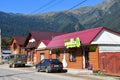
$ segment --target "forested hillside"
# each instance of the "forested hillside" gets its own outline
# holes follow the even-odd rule
[[[120,23],[120,0],[104,0],[106,1],[102,3],[97,5],[93,6],[82,7],[74,10],[68,11],[53,12],[41,14],[33,14],[18,14],[10,13],[0,12],[0,27],[2,30],[2,37],[11,37],[19,35],[27,35],[28,33],[28,31],[33,30],[50,31],[63,32],[72,32],[82,30],[89,28],[97,27],[102,26],[104,26],[117,31],[120,31],[120,27],[119,29]]]

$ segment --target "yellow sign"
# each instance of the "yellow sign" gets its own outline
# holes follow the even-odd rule
[[[74,38],[71,38],[69,42],[68,41],[64,41],[66,42],[64,43],[66,47],[67,48],[80,47],[80,44],[81,46],[80,40],[78,36],[74,41]]]

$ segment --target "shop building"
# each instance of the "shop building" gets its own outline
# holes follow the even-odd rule
[[[36,60],[40,61],[38,60],[39,56],[40,55],[37,56],[36,50],[38,50],[36,49],[40,47],[39,46],[40,42],[42,45],[41,41],[43,40],[47,40],[45,41],[49,40],[48,41],[52,39],[54,37],[58,35],[60,35],[64,33],[53,32],[49,32],[35,31],[30,31],[26,39],[25,44],[25,45],[26,50],[25,48],[27,56],[28,61],[27,59],[28,65],[29,63],[32,64],[36,64],[37,63]]]
[[[107,71],[109,66],[109,69],[116,69],[120,69],[120,65],[118,64],[120,59],[119,54],[120,56],[120,33],[114,31],[104,27],[97,27],[99,28],[94,28],[86,30],[70,33],[54,37],[50,42],[47,47],[47,49],[49,49],[52,55],[52,58],[56,58],[63,62],[63,66],[67,68],[84,69],[91,69],[97,71],[95,70],[100,70],[102,72],[108,73],[112,73],[113,75],[113,72]],[[79,42],[75,39],[78,38],[79,38],[80,46],[76,46],[79,45],[75,43]],[[113,63],[119,66],[116,67],[114,66],[111,68],[112,63]],[[66,44],[65,46],[66,42],[68,42],[67,47]],[[110,59],[107,61],[106,61],[109,57]],[[114,56],[115,55],[117,56],[117,58]],[[115,71],[117,72],[119,70]],[[46,54],[45,51],[44,53]],[[112,54],[113,56],[111,56]],[[119,75],[119,72],[118,73]]]

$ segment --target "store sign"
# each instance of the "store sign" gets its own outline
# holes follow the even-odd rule
[[[81,43],[80,44],[80,40],[78,36],[74,41],[74,38],[71,38],[70,41],[65,40],[65,42],[64,43],[66,48],[69,48],[80,47]]]

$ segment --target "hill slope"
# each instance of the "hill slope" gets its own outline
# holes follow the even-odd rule
[[[6,37],[12,37],[18,35],[25,35],[29,32],[27,31],[34,30],[48,31],[65,32],[72,32],[82,30],[89,28],[97,27],[102,26],[104,26],[113,29],[117,31],[120,31],[120,27],[119,29],[120,23],[120,4],[120,0],[105,0],[105,2],[98,4],[94,6],[90,6],[84,7],[69,11],[51,12],[52,13],[38,14],[33,15],[21,14],[16,14],[10,13],[0,12],[0,27],[2,30],[2,36]]]

